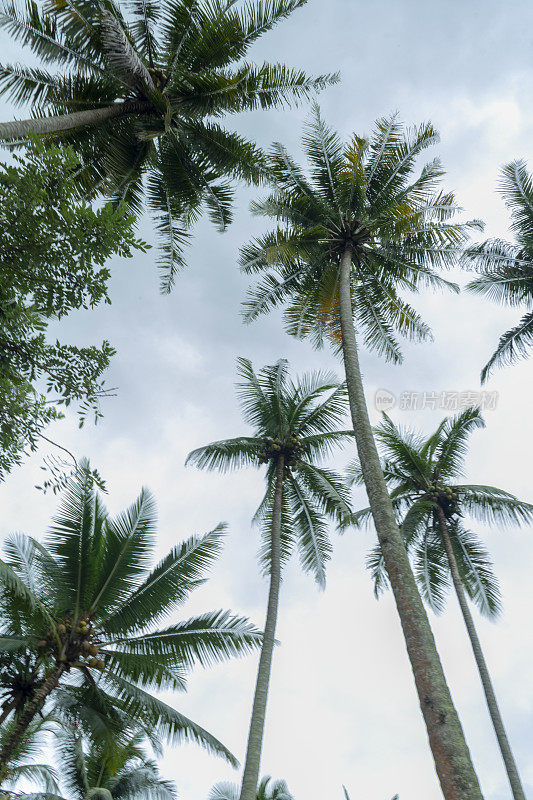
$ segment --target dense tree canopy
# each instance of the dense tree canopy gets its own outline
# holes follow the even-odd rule
[[[260,181],[266,163],[263,154],[255,144],[221,126],[217,121],[227,114],[259,108],[266,109],[302,99],[336,80],[337,76],[308,77],[303,71],[267,63],[258,66],[243,61],[253,43],[308,0],[256,0],[238,6],[234,0],[130,0],[121,3],[116,0],[47,0],[41,7],[32,0],[22,9],[15,1],[5,0],[0,9],[0,22],[14,38],[30,48],[42,63],[42,68],[6,64],[0,67],[0,88],[18,105],[31,105],[37,118],[0,124],[0,138],[17,140],[32,130],[73,144],[84,163],[78,179],[83,190],[92,194],[102,191],[138,211],[145,197],[162,237],[163,290],[171,289],[176,269],[183,265],[182,249],[189,237],[188,231],[204,208],[221,231],[231,222],[232,180]],[[59,68],[58,74],[47,71],[50,64]]]
[[[79,309],[93,308],[100,303],[110,302],[108,293],[109,267],[105,264],[112,255],[129,256],[145,246],[134,237],[132,216],[122,207],[113,209],[110,204],[95,210],[85,203],[77,201],[74,176],[78,163],[72,151],[53,148],[46,150],[34,143],[23,157],[16,156],[15,164],[0,166],[0,261],[2,265],[0,276],[0,481],[23,457],[24,453],[37,447],[43,431],[49,423],[61,417],[61,407],[76,402],[82,424],[87,414],[99,415],[99,400],[106,392],[103,375],[114,352],[109,342],[83,347],[62,343],[47,336],[48,325]]]

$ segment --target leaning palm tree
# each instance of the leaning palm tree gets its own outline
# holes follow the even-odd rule
[[[518,160],[505,165],[502,170],[500,189],[511,215],[511,229],[515,235],[514,245],[498,238],[474,245],[466,250],[463,257],[463,265],[478,269],[480,275],[466,286],[469,291],[486,296],[495,301],[515,307],[525,307],[527,311],[518,324],[501,336],[496,350],[482,370],[481,379],[483,383],[494,367],[514,363],[522,357],[526,357],[533,343],[533,179],[524,161]]]
[[[418,591],[384,481],[365,401],[354,322],[366,345],[396,363],[402,360],[396,333],[415,339],[425,339],[430,332],[416,312],[399,295],[398,290],[451,286],[434,269],[453,265],[474,223],[457,223],[452,220],[458,208],[453,195],[438,189],[443,170],[437,159],[426,165],[417,177],[413,176],[415,161],[426,148],[438,140],[435,129],[428,123],[406,132],[395,116],[379,120],[370,139],[355,135],[345,147],[336,133],[326,126],[317,107],[303,141],[312,170],[309,178],[279,143],[273,147],[270,168],[277,177],[271,196],[253,206],[254,212],[277,220],[280,227],[242,249],[241,262],[244,272],[264,275],[249,295],[245,308],[248,321],[277,306],[285,305],[288,332],[299,337],[310,336],[319,346],[327,337],[343,355],[355,439],[379,540],[386,562],[439,778],[446,799],[479,800],[481,793],[465,739],[445,678],[426,612]]]
[[[236,763],[235,759],[219,741],[202,728],[151,694],[149,690],[185,690],[187,672],[196,663],[204,665],[245,653],[260,645],[261,636],[248,621],[227,611],[210,612],[156,630],[157,623],[184,602],[221,551],[223,529],[220,525],[205,536],[194,536],[174,547],[150,573],[147,565],[155,544],[155,504],[150,492],[144,488],[133,506],[112,519],[94,489],[88,465],[84,463],[69,485],[43,544],[22,534],[10,536],[5,543],[6,560],[0,560],[0,650],[3,655],[31,655],[33,686],[26,690],[26,703],[12,707],[10,720],[15,717],[10,736],[0,749],[0,779],[4,778],[13,754],[29,725],[46,704],[52,709],[57,700],[58,713],[76,720],[97,720],[107,716],[134,718],[173,740],[190,739]],[[20,682],[14,673],[13,691],[18,698]],[[4,698],[9,697],[9,688],[4,687]]]
[[[346,413],[346,389],[329,374],[313,373],[295,381],[289,379],[287,362],[282,360],[255,373],[249,360],[239,358],[238,369],[242,381],[237,388],[245,421],[253,427],[253,435],[215,442],[190,453],[186,461],[204,469],[225,471],[243,466],[266,467],[266,492],[253,520],[261,526],[263,540],[261,558],[264,569],[271,576],[264,634],[257,676],[241,790],[239,800],[255,800],[258,782],[268,694],[279,602],[281,572],[294,547],[298,548],[303,569],[312,573],[321,587],[325,582],[325,566],[331,550],[326,523],[327,517],[340,522],[350,516],[346,482],[333,472],[317,465],[316,461],[351,435],[351,431],[337,430]]]
[[[35,0],[29,0],[24,9],[13,0],[4,0],[0,8],[0,23],[16,40],[29,47],[43,65],[39,67],[6,64],[0,67],[0,90],[18,105],[31,105],[34,116],[26,120],[0,123],[0,139],[20,141],[30,132],[72,144],[83,162],[78,180],[88,197],[100,190],[138,211],[144,194],[164,240],[162,253],[163,289],[170,290],[176,269],[183,264],[182,248],[188,237],[188,230],[205,206],[214,223],[222,230],[231,221],[232,178],[258,181],[265,158],[255,145],[217,123],[223,115],[258,108],[266,109],[298,100],[336,80],[336,76],[307,77],[304,72],[276,64],[254,65],[243,61],[251,45],[278,22],[303,5],[307,0],[256,0],[236,8],[236,0],[127,0],[46,0],[41,10]],[[49,64],[59,67],[59,73],[50,73]]]
[[[533,507],[505,491],[491,486],[461,483],[468,436],[476,429],[485,426],[479,409],[471,408],[452,418],[446,418],[431,436],[424,438],[410,431],[401,431],[386,414],[382,424],[376,430],[376,436],[382,447],[384,476],[391,491],[391,498],[400,523],[405,545],[413,560],[417,581],[424,599],[436,613],[443,609],[451,577],[475,658],[490,715],[511,787],[514,800],[525,800],[525,794],[499,709],[491,678],[468,604],[467,597],[488,617],[495,618],[500,610],[500,594],[488,553],[476,534],[463,526],[461,517],[468,515],[482,522],[504,527],[533,521]],[[387,570],[381,551],[375,547],[368,560],[373,576],[377,595],[387,584]],[[355,514],[355,522],[368,521],[372,516],[369,508]],[[354,477],[359,483],[362,479],[360,467],[356,464]]]

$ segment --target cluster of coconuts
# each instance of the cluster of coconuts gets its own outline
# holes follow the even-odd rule
[[[74,662],[78,658],[86,658],[88,666],[101,670],[105,669],[105,663],[102,659],[98,658],[99,648],[93,641],[97,633],[91,622],[83,617],[76,623],[71,619],[65,619],[57,625],[55,631],[51,629],[48,633],[46,638],[37,643],[40,650],[54,649],[57,645],[56,633],[62,642],[66,643],[67,659]]]
[[[437,484],[431,484],[429,488],[432,498],[440,503],[440,504],[447,513],[453,513],[456,511],[458,494],[451,487],[445,486],[441,486]]]
[[[265,438],[259,457],[259,463],[268,463],[271,459],[276,459],[279,455],[283,454],[287,463],[292,458],[297,457],[302,453],[303,449],[300,438],[291,434],[284,441],[280,438]]]

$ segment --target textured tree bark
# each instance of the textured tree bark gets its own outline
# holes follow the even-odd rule
[[[482,794],[461,725],[448,688],[427,615],[418,591],[384,478],[368,414],[359,364],[351,300],[351,276],[352,247],[348,244],[341,259],[339,281],[340,318],[344,361],[350,408],[358,453],[374,522],[401,623],[417,691],[440,784],[445,800],[481,800]]]
[[[39,118],[13,121],[0,123],[0,140],[25,138],[31,131],[37,134],[50,134],[83,126],[96,125],[111,119],[132,114],[140,114],[148,112],[152,105],[147,101],[126,101],[121,103],[115,103],[106,107],[75,112],[68,114]]]
[[[488,669],[470,610],[468,605],[453,548],[444,511],[439,506],[437,511],[439,520],[439,525],[447,556],[453,583],[472,648],[483,688],[489,712],[504,763],[514,800],[526,800],[525,794],[517,767],[505,729]]]
[[[284,457],[280,456],[277,463],[271,534],[271,564],[270,585],[264,634],[258,669],[242,782],[240,796],[240,800],[256,800],[257,788],[258,784],[268,695],[278,610],[281,573],[280,544],[282,499],[284,470]]]
[[[5,704],[2,711],[0,715],[0,726],[2,725],[16,705],[16,701],[12,700]]]
[[[11,736],[0,752],[0,781],[5,778],[9,770],[9,762],[15,753],[22,738],[28,727],[36,715],[42,709],[47,698],[57,685],[66,668],[65,663],[60,663],[49,673],[35,694],[32,700],[27,703],[25,708],[19,717]]]

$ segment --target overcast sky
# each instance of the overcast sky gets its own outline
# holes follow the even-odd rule
[[[242,190],[233,227],[222,236],[200,223],[187,268],[170,297],[159,296],[155,251],[113,264],[112,306],[73,316],[61,325],[63,339],[85,344],[107,337],[118,350],[107,380],[119,393],[106,403],[104,421],[79,432],[74,416],[57,426],[52,434],[78,453],[88,455],[109,483],[108,507],[115,513],[131,502],[144,484],[154,491],[159,508],[159,545],[154,560],[191,533],[207,531],[223,519],[229,523],[225,552],[208,581],[179,615],[229,607],[262,625],[268,585],[259,575],[256,558],[258,539],[249,522],[262,493],[262,475],[254,471],[224,476],[203,474],[182,465],[189,450],[212,440],[245,432],[234,393],[236,356],[249,357],[257,368],[286,356],[296,372],[322,367],[342,370],[332,355],[286,337],[275,315],[246,328],[240,323],[240,306],[247,283],[236,267],[238,247],[265,226],[246,211],[253,192]],[[532,163],[533,7],[527,0],[436,0],[312,1],[255,46],[254,59],[280,61],[316,73],[340,70],[342,82],[319,96],[325,118],[345,136],[369,131],[375,118],[397,110],[408,125],[430,119],[441,132],[442,142],[429,154],[441,156],[448,171],[445,186],[456,192],[468,215],[486,220],[488,235],[508,236],[506,210],[496,190],[500,165],[520,156]],[[439,788],[391,595],[375,601],[364,560],[374,538],[371,531],[336,537],[324,593],[292,563],[285,574],[262,765],[262,773],[285,778],[297,800],[340,800],[343,782],[354,800],[387,800],[398,791],[402,800],[438,800]],[[394,368],[365,351],[361,357],[373,419],[376,389],[401,392],[479,391],[479,372],[499,337],[520,315],[469,295],[421,295],[415,303],[436,334],[434,343],[405,347],[405,364]],[[527,790],[533,793],[533,689],[529,675],[533,652],[530,611],[533,558],[532,530],[482,530],[501,582],[505,612],[496,625],[476,618],[510,737]],[[486,388],[499,393],[497,408],[486,412],[487,429],[473,435],[466,471],[471,482],[494,484],[531,501],[530,449],[533,438],[531,362],[497,372]],[[453,596],[442,618],[430,617],[447,675],[487,800],[506,800],[509,791],[471,653]],[[216,734],[241,760],[244,754],[257,659],[250,657],[192,675],[187,695],[165,698]],[[41,453],[14,472],[0,489],[2,535],[17,529],[41,537],[58,500],[32,488],[41,480]],[[217,780],[238,780],[240,774],[192,745],[168,751],[161,770],[176,781],[181,800],[202,800]],[[299,154],[299,136],[308,108],[250,115],[229,122],[264,146],[279,139]],[[407,411],[395,406],[393,419],[431,432],[444,412],[437,410]],[[2,56],[15,61],[22,56],[3,35]],[[141,229],[147,241],[154,241],[148,220]],[[348,450],[336,460],[341,467],[354,455]],[[354,497],[357,507],[367,503],[361,491]]]

